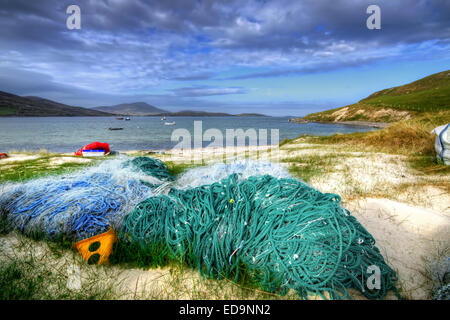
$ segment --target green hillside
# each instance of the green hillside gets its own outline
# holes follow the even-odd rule
[[[434,74],[408,84],[379,91],[374,93],[368,97],[354,104],[339,108],[311,114],[306,116],[305,119],[311,121],[321,121],[325,122],[342,121],[360,121],[393,122],[410,118],[428,112],[450,111],[450,70]]]

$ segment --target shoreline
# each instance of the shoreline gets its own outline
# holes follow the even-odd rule
[[[276,149],[280,147],[278,143],[275,145],[262,145],[230,146],[216,147],[218,146],[191,148],[188,149],[174,148],[146,149],[116,150],[111,150],[111,153],[102,157],[94,157],[97,159],[105,159],[104,157],[123,154],[128,155],[132,155],[141,153],[147,155],[194,155],[199,153],[214,154],[221,153],[225,154],[232,151],[236,152],[243,151],[264,151],[270,149]],[[46,150],[43,152],[39,150],[12,150],[5,153],[8,154],[8,158],[4,158],[5,162],[14,161],[11,156],[21,156],[19,157],[27,156],[26,160],[31,157],[37,157],[40,155],[49,155],[65,157],[73,156],[77,158],[93,158],[91,157],[75,156],[75,151],[71,152],[55,152]],[[0,159],[0,164],[2,163],[2,159]]]
[[[330,123],[338,124],[349,125],[353,126],[370,127],[382,129],[390,125],[392,123],[380,122],[360,121],[340,121],[336,122],[332,122]]]
[[[293,123],[302,124],[312,123],[327,124],[338,124],[351,126],[366,127],[370,127],[375,128],[382,129],[390,125],[392,123],[387,122],[383,122],[363,121],[314,121],[306,120],[302,118],[292,118],[288,120]]]

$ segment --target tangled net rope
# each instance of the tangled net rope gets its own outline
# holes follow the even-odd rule
[[[124,167],[131,166],[139,170],[145,174],[152,176],[163,181],[171,181],[175,179],[168,171],[166,164],[161,160],[148,157],[135,157],[135,158],[124,163]]]
[[[162,161],[150,158],[139,157],[132,160],[113,160],[91,169],[84,173],[35,180],[15,187],[0,196],[0,210],[6,215],[13,226],[25,234],[46,234],[51,238],[63,235],[76,240],[87,238],[106,231],[112,226],[120,230],[124,215],[134,208],[137,203],[153,195],[152,187],[161,183],[165,179],[171,179],[166,166]]]
[[[171,189],[168,194],[149,198],[140,203],[125,217],[120,236],[121,241],[138,244],[143,247],[162,245],[167,247],[167,253],[171,258],[182,259],[198,269],[203,276],[217,278],[234,276],[236,280],[242,267],[266,291],[284,294],[293,288],[301,298],[307,298],[309,294],[319,295],[324,299],[327,292],[332,299],[342,299],[349,297],[348,288],[354,288],[363,292],[367,298],[383,298],[390,289],[396,291],[393,283],[397,280],[395,272],[387,265],[375,244],[375,240],[348,211],[340,207],[340,197],[335,194],[324,194],[297,180],[284,178],[277,179],[271,176],[254,176],[242,179],[235,173],[227,178],[213,184],[185,190]],[[381,284],[380,289],[369,290],[366,283],[368,266],[379,267]]]

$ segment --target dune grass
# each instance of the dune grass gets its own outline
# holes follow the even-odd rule
[[[66,277],[57,273],[51,268],[30,256],[25,257],[16,257],[9,259],[0,259],[0,300],[59,300],[64,299],[75,300],[108,299],[112,297],[111,292],[111,288],[96,285],[95,279],[91,279],[90,284],[84,286],[83,290],[77,291],[70,290],[66,285]]]
[[[307,141],[323,144],[336,144],[348,147],[350,150],[354,150],[374,152],[382,152],[408,156],[412,167],[424,173],[442,174],[446,174],[450,173],[450,166],[446,166],[436,158],[434,146],[436,136],[430,132],[437,126],[450,122],[450,111],[442,111],[440,112],[423,114],[414,118],[397,122],[381,130],[366,132],[359,132],[348,134],[336,134],[331,136],[309,137]]]
[[[282,162],[290,163],[289,169],[290,173],[300,178],[304,181],[308,183],[312,180],[311,179],[317,176],[325,174],[331,171],[335,163],[335,159],[340,155],[331,153],[326,155],[328,156],[313,155],[291,158],[283,159]]]
[[[55,246],[50,242],[39,242],[17,235],[12,242],[0,237],[0,300],[54,300],[67,299],[72,300],[109,299],[114,297],[114,288],[109,278],[98,279],[95,270],[84,272],[82,290],[73,290],[68,285],[68,268],[80,264],[80,257],[64,249]],[[101,267],[82,265],[81,268],[100,269]]]

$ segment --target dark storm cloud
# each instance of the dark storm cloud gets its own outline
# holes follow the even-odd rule
[[[116,0],[54,1],[47,0],[35,1],[24,0],[10,1],[3,0],[1,4],[0,15],[1,35],[10,39],[33,41],[43,44],[53,44],[59,41],[68,40],[65,24],[67,6],[74,3],[79,5],[82,11],[82,28],[94,32],[107,32],[120,34],[137,33],[167,32],[190,36],[195,35],[206,35],[215,47],[250,49],[254,48],[287,50],[295,48],[299,49],[322,46],[319,42],[331,40],[364,41],[373,40],[383,43],[412,42],[428,39],[447,39],[450,35],[450,2],[445,0],[430,0],[378,1],[374,0],[296,1],[187,1],[183,0],[159,1],[120,1]],[[382,32],[370,32],[365,25],[367,15],[365,11],[369,4],[379,4],[382,9]],[[62,47],[71,44],[61,42]]]
[[[68,92],[72,88],[74,92],[82,92],[91,98],[90,92],[98,92],[97,97],[109,98],[119,96],[124,92],[137,97],[154,88],[172,93],[152,96],[173,103],[175,97],[194,97],[246,93],[244,88],[191,87],[172,89],[162,86],[166,81],[207,81],[217,79],[246,79],[322,72],[350,66],[366,65],[384,59],[413,55],[416,47],[421,47],[421,54],[432,56],[449,49],[450,29],[450,0],[404,0],[400,1],[352,0],[321,1],[315,0],[244,1],[240,0],[206,1],[173,0],[169,1],[119,0],[67,0],[60,1],[0,0],[0,71],[3,75],[0,84],[14,92]],[[371,3],[381,6],[382,30],[368,30],[366,26],[366,9]],[[82,30],[67,30],[66,25],[66,8],[73,3],[81,7]],[[220,75],[234,68],[244,68],[245,73]]]

